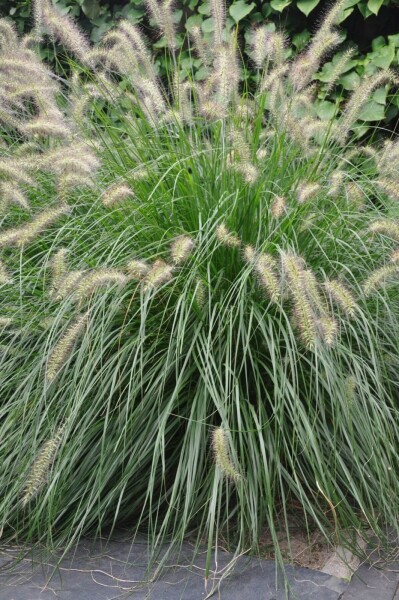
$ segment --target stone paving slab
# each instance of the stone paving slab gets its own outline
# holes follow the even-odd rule
[[[234,570],[228,577],[223,577],[231,565],[232,555],[222,552],[213,555],[212,566],[213,572],[205,586],[204,573],[206,553],[197,553],[193,559],[193,548],[186,543],[178,559],[178,566],[167,560],[169,565],[155,581],[148,581],[146,570],[148,562],[147,547],[145,543],[113,540],[105,545],[82,541],[74,552],[66,555],[55,570],[55,562],[40,556],[25,558],[12,574],[0,570],[0,600],[123,600],[129,598],[136,600],[204,600],[211,595],[219,600],[324,600],[340,600],[348,587],[347,583],[331,575],[308,569],[287,567],[287,580],[292,588],[286,595],[283,576],[277,574],[274,561],[259,560],[242,556],[235,561]],[[2,554],[0,558],[0,565],[10,558]]]
[[[364,564],[358,569],[353,577],[350,585],[342,597],[342,600],[399,600],[399,563],[395,562],[390,564],[383,569],[378,569],[370,565]]]

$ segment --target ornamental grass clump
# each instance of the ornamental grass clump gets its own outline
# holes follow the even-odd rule
[[[0,528],[4,540],[70,545],[85,533],[100,533],[120,525],[148,533],[155,550],[167,539],[179,544],[189,533],[215,546],[221,538],[233,551],[256,550],[265,527],[271,532],[279,556],[277,533],[295,511],[332,541],[344,543],[349,529],[384,541],[386,525],[397,526],[399,277],[397,206],[397,141],[370,152],[349,144],[363,102],[379,84],[396,81],[396,74],[380,70],[357,89],[335,121],[319,120],[313,106],[318,94],[311,78],[339,39],[336,28],[343,2],[334,6],[307,49],[293,60],[287,60],[287,36],[259,27],[253,32],[251,49],[259,80],[252,89],[242,85],[241,40],[228,29],[221,0],[211,0],[214,29],[212,44],[195,27],[186,42],[203,63],[204,80],[179,71],[179,43],[170,2],[147,1],[150,16],[163,36],[169,59],[166,75],[161,76],[141,29],[124,19],[94,49],[78,29],[47,0],[35,0],[35,36],[19,37],[10,22],[0,21],[0,118],[3,141],[0,160],[1,223],[0,236],[1,379],[0,452],[1,465]],[[70,55],[71,78],[59,81],[41,61],[36,44],[49,38]]]

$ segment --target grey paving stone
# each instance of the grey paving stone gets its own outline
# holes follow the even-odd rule
[[[209,578],[206,587],[204,582],[205,553],[197,553],[194,558],[192,549],[187,543],[178,558],[168,560],[160,577],[154,581],[148,581],[147,567],[148,561],[147,545],[136,541],[134,545],[122,540],[114,540],[106,544],[82,541],[74,551],[67,554],[55,568],[55,560],[37,555],[28,557],[20,563],[14,573],[6,573],[0,570],[0,600],[121,600],[129,598],[136,600],[204,600],[213,592],[213,597],[219,600],[328,600],[340,600],[348,585],[341,580],[321,572],[304,569],[287,567],[287,579],[291,590],[287,594],[281,573],[276,575],[275,562],[241,557],[236,561],[234,571],[227,577],[222,577],[229,569],[233,556],[229,554],[220,552],[212,557],[212,574]],[[0,565],[9,558],[9,553],[0,557]]]
[[[399,563],[392,563],[381,569],[377,569],[370,565],[364,564],[358,569],[351,582],[347,590],[343,595],[342,600],[399,600],[398,588],[399,586]]]

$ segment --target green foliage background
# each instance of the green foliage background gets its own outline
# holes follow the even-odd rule
[[[399,0],[347,0],[342,25],[344,44],[331,60],[325,64],[318,75],[319,102],[316,108],[319,118],[331,119],[338,111],[341,104],[362,78],[370,75],[380,68],[398,67],[399,63]],[[228,1],[228,24],[230,28],[237,26],[245,50],[245,41],[256,23],[267,21],[271,29],[282,27],[289,33],[291,40],[290,53],[296,53],[303,49],[330,3],[325,0],[272,0],[268,2],[245,0]],[[63,13],[74,17],[87,32],[93,42],[98,42],[119,18],[127,18],[135,23],[140,23],[145,31],[152,39],[153,45],[159,52],[159,66],[162,70],[164,40],[159,38],[145,15],[145,6],[142,0],[53,0],[53,4]],[[186,29],[199,24],[204,33],[211,35],[213,28],[209,2],[202,0],[180,0],[175,3],[176,22],[181,24],[179,38],[182,49],[180,64],[183,71],[194,72],[199,81],[205,73],[200,60],[192,55],[186,45]],[[399,97],[388,86],[377,90],[363,110],[361,117],[365,127],[358,132],[360,137],[377,126],[396,130],[399,112]],[[28,32],[33,25],[30,13],[31,0],[0,0],[0,16],[10,16],[22,32]],[[348,65],[339,82],[340,86],[332,94],[325,91],[335,62],[349,46],[356,48],[353,59]]]

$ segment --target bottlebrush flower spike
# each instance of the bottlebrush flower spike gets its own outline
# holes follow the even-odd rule
[[[177,49],[177,41],[174,23],[173,21],[172,4],[172,0],[164,0],[161,4],[156,0],[146,0],[147,6],[158,28],[161,30],[165,37],[167,43],[172,52]]]
[[[0,285],[13,283],[12,282],[12,280],[8,273],[6,268],[2,261],[0,259]]]
[[[257,256],[255,248],[251,245],[246,245],[244,248],[243,253],[243,257],[245,261],[246,262],[250,265],[253,266],[255,263]]]
[[[107,188],[104,193],[102,200],[103,205],[108,208],[113,206],[118,203],[124,201],[125,199],[134,197],[134,193],[128,184],[124,183],[116,183]]]
[[[391,181],[387,179],[379,179],[374,182],[378,188],[380,188],[387,196],[396,201],[399,200],[399,194],[398,183],[394,181]]]
[[[364,208],[365,201],[366,197],[364,192],[357,182],[352,181],[345,184],[345,190],[348,200],[355,206],[360,209]]]
[[[399,249],[393,252],[390,257],[391,262],[396,263],[394,264],[399,263]]]
[[[153,264],[144,279],[144,291],[152,290],[171,280],[173,273],[173,267],[162,260],[158,258]]]
[[[331,196],[332,198],[336,198],[339,194],[344,184],[345,177],[345,173],[340,170],[335,170],[331,175],[329,182],[329,191],[327,192],[327,196]]]
[[[316,343],[317,338],[318,320],[307,295],[304,283],[304,264],[301,258],[290,253],[283,252],[281,258],[283,274],[287,281],[288,285],[288,290],[292,296],[293,300],[295,321],[298,327],[300,336],[304,343],[307,349],[312,350]]]
[[[378,71],[374,74],[363,79],[356,89],[350,97],[347,103],[344,111],[337,125],[336,134],[336,138],[341,144],[345,143],[351,130],[359,116],[360,112],[364,105],[369,99],[372,92],[380,86],[388,82],[395,82],[395,77],[392,71],[383,69],[385,70]]]
[[[175,239],[172,243],[171,248],[171,252],[172,262],[176,265],[180,265],[187,260],[187,259],[194,247],[194,240],[188,236],[182,235]]]
[[[90,46],[79,28],[77,28],[71,19],[60,14],[48,0],[34,0],[34,11],[36,31],[40,31],[44,27],[50,34],[53,39],[62,45],[85,65],[91,66],[87,58],[90,52]]]
[[[217,48],[222,45],[223,41],[223,35],[225,30],[226,22],[226,13],[225,0],[210,0],[211,14],[213,19],[214,27],[214,47]]]
[[[212,446],[214,458],[216,465],[224,476],[236,483],[242,478],[239,472],[235,467],[231,459],[226,433],[223,429],[219,427],[212,432]]]
[[[344,284],[336,280],[326,280],[324,283],[324,287],[327,292],[335,303],[350,317],[353,318],[355,317],[358,306],[354,297]]]
[[[52,259],[51,264],[52,278],[52,282],[54,289],[58,286],[61,278],[63,277],[67,270],[66,258],[68,251],[66,248],[60,248],[56,253]]]
[[[257,274],[260,285],[264,288],[273,303],[278,303],[280,296],[280,287],[279,280],[276,274],[277,266],[277,262],[275,258],[267,254],[263,253],[256,258],[254,265],[254,270]]]
[[[386,280],[398,275],[399,273],[399,265],[395,264],[391,264],[377,269],[370,274],[363,284],[363,287],[365,295],[368,296],[377,289],[382,286],[382,284],[386,282]]]
[[[297,199],[300,204],[303,204],[317,195],[320,189],[320,184],[307,182],[303,182],[299,184],[297,191]]]
[[[273,217],[275,218],[279,218],[285,214],[287,209],[287,204],[286,200],[284,196],[275,196],[271,205],[271,212]]]
[[[318,322],[320,329],[321,333],[321,337],[327,346],[332,346],[335,342],[337,337],[338,331],[338,326],[336,320],[331,317],[321,317]]]
[[[87,326],[89,313],[87,312],[79,317],[69,326],[63,335],[59,340],[51,352],[47,364],[46,375],[46,379],[49,384],[53,382],[69,358],[77,341],[82,335],[86,326]]]
[[[65,431],[65,425],[61,425],[52,438],[43,444],[32,464],[22,496],[22,506],[25,507],[34,499],[47,482],[48,474],[60,445]]]
[[[145,261],[139,260],[133,260],[128,263],[126,267],[128,274],[129,278],[134,279],[140,280],[144,278],[150,270],[150,266]]]
[[[238,236],[235,235],[230,232],[227,227],[223,222],[222,224],[218,225],[216,229],[216,236],[219,241],[224,245],[231,247],[238,247],[241,245],[241,241]]]
[[[382,220],[377,220],[370,224],[369,229],[370,232],[384,234],[394,239],[399,240],[399,223],[393,220],[387,219],[380,219]]]
[[[52,224],[62,216],[67,214],[71,211],[67,205],[60,205],[60,206],[47,209],[35,216],[28,224],[4,231],[5,232],[0,233],[0,246],[4,246],[15,245],[22,246],[30,242],[36,238],[39,233]]]
[[[113,285],[122,286],[127,283],[127,277],[120,271],[116,269],[97,269],[84,275],[80,280],[76,290],[76,295],[80,303],[91,296],[95,291],[97,289],[101,287],[107,287]]]
[[[0,183],[0,196],[2,203],[6,206],[9,204],[14,204],[25,210],[30,210],[30,206],[25,194],[17,183],[9,181],[4,181]]]
[[[85,275],[85,271],[81,270],[75,270],[67,273],[58,280],[56,286],[54,286],[50,294],[51,299],[58,302],[69,296],[73,294],[77,291],[78,287],[81,282],[84,275]]]

